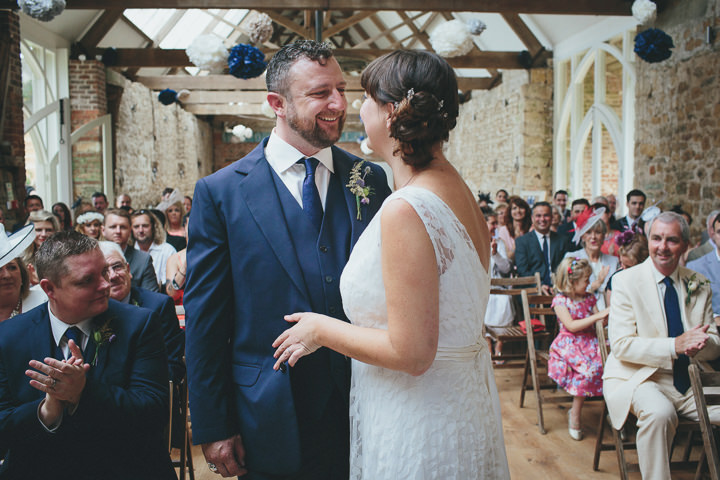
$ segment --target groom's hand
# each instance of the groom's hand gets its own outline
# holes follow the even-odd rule
[[[206,461],[210,464],[214,464],[217,468],[217,473],[224,477],[242,476],[248,473],[244,465],[244,460],[245,452],[240,434],[227,439],[215,442],[207,443],[201,445]]]

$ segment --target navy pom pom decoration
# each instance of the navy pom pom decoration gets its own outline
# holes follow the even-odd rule
[[[176,102],[177,96],[177,92],[171,89],[163,89],[158,95],[158,99],[162,104],[166,105],[170,105]]]
[[[640,58],[650,63],[655,63],[663,61],[670,57],[672,52],[670,50],[674,45],[672,38],[660,29],[652,28],[639,33],[635,38],[635,44],[634,51]]]
[[[238,78],[247,79],[254,78],[262,74],[266,70],[265,56],[260,50],[252,46],[245,44],[238,44],[231,49],[228,59],[229,73]]]

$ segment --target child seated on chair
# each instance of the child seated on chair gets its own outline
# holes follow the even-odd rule
[[[569,257],[562,260],[556,272],[555,287],[559,293],[553,299],[552,306],[559,322],[560,330],[549,349],[548,375],[562,388],[574,397],[572,407],[568,412],[568,430],[571,437],[580,441],[583,437],[581,426],[581,412],[585,397],[602,396],[602,362],[594,325],[598,321],[607,321],[608,309],[598,312],[594,295],[586,291],[592,270],[587,260],[578,258]]]

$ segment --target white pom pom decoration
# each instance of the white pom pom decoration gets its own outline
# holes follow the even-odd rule
[[[259,13],[248,25],[248,34],[253,44],[261,44],[267,42],[271,37],[273,33],[272,20],[266,13]]]
[[[361,107],[363,102],[359,99],[357,99],[352,102],[352,107],[357,110],[360,110]]]
[[[182,90],[178,91],[176,96],[177,100],[182,101],[186,100],[190,95],[191,93],[189,90],[185,89],[180,89]]]
[[[242,141],[246,140],[251,138],[253,134],[253,130],[241,124],[233,127],[232,131],[233,135]]]
[[[473,44],[468,27],[465,23],[460,20],[451,20],[437,27],[431,34],[429,38],[431,44],[436,53],[441,56],[446,58],[465,55],[471,51]]]
[[[261,107],[261,111],[263,115],[269,118],[273,119],[276,117],[274,111],[267,100],[265,100],[262,105]]]
[[[371,155],[374,153],[372,149],[368,146],[368,142],[367,138],[364,138],[361,143],[360,146],[362,153],[366,155]]]
[[[643,25],[656,20],[657,10],[656,4],[650,0],[635,0],[632,6],[632,12],[633,16],[639,23]]]
[[[207,70],[215,74],[223,72],[227,64],[229,53],[221,38],[212,34],[207,34],[196,37],[190,45],[186,48],[186,53],[190,61],[199,68],[203,70]]]
[[[471,35],[477,36],[482,34],[486,30],[487,26],[482,20],[477,19],[473,19],[468,22],[468,28]]]
[[[65,0],[18,0],[18,5],[24,13],[35,19],[45,22],[48,22],[64,11],[66,4]]]

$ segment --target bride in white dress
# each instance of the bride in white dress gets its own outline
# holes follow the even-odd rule
[[[344,308],[351,324],[313,313],[294,313],[285,320],[298,323],[275,340],[277,365],[288,360],[290,365],[323,346],[353,358],[350,414],[351,428],[350,478],[370,480],[391,479],[509,479],[498,399],[488,346],[483,337],[483,320],[489,296],[490,239],[486,224],[470,190],[442,153],[442,145],[456,123],[458,112],[457,82],[451,67],[436,54],[417,51],[396,51],[371,62],[360,79],[367,96],[360,111],[371,148],[391,166],[397,191],[388,198],[359,239],[342,274],[340,285]]]

